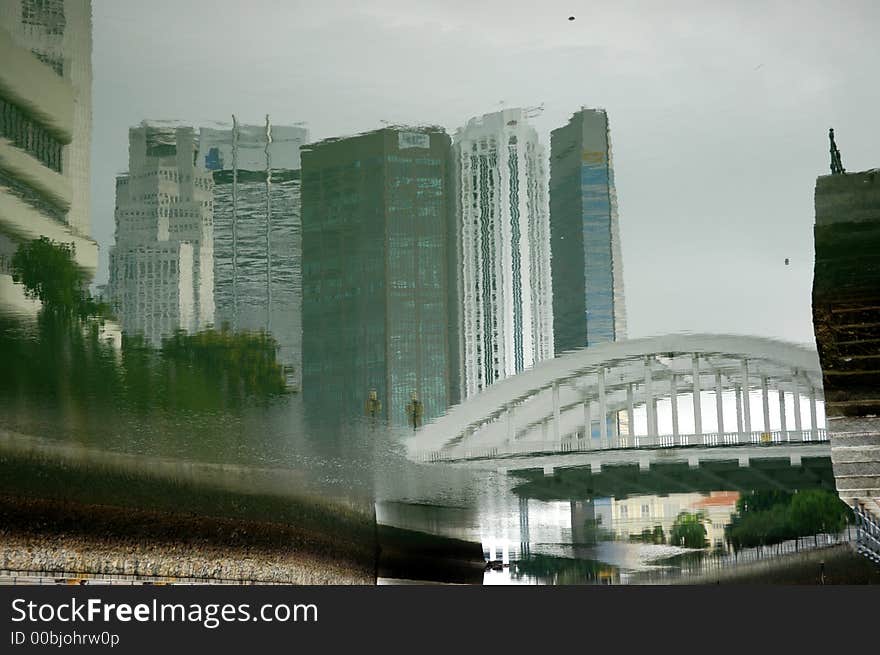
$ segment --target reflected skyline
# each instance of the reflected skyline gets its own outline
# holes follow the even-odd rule
[[[866,408],[871,384],[854,396],[828,384],[829,368],[872,370],[876,339],[854,345],[839,333],[815,351],[809,289],[814,264],[811,221],[830,221],[835,249],[866,221],[856,210],[874,199],[875,170],[867,170],[879,145],[871,110],[879,90],[863,80],[880,47],[865,25],[880,21],[880,8],[855,2],[848,16],[817,3],[794,34],[787,5],[770,3],[761,13],[727,5],[583,9],[495,0],[482,5],[382,2],[375,6],[208,3],[11,0],[0,13],[0,107],[0,413],[0,514],[16,518],[12,566],[31,571],[21,544],[37,534],[51,562],[66,549],[64,502],[112,524],[118,543],[78,527],[76,552],[114,552],[130,527],[147,549],[151,512],[163,550],[221,521],[217,544],[239,554],[239,529],[269,536],[259,564],[292,581],[299,554],[333,580],[383,576],[441,581],[619,584],[705,574],[710,566],[739,575],[741,561],[806,562],[827,552],[845,560],[871,521],[855,504],[874,493],[873,431],[854,436],[855,451],[840,448],[858,423],[842,416]],[[826,299],[869,278],[844,256],[846,281],[816,259]],[[127,561],[82,558],[92,573],[143,569]],[[831,176],[814,177],[827,169],[827,123],[835,123]],[[271,562],[292,534],[294,553],[278,571]],[[852,32],[844,46],[829,38],[827,24]],[[854,201],[838,217],[834,188]],[[866,240],[857,254],[871,269],[871,245]],[[875,328],[841,319],[847,330]]]
[[[812,194],[804,191],[818,172],[827,169],[827,147],[817,136],[834,124],[850,171],[871,168],[879,146],[868,108],[875,104],[876,88],[862,83],[866,62],[876,58],[878,46],[868,27],[879,20],[873,2],[853,3],[845,14],[815,2],[802,9],[798,30],[791,30],[785,3],[771,3],[760,15],[734,5],[690,5],[662,10],[635,3],[591,7],[589,20],[559,3],[488,2],[480,5],[385,2],[355,9],[348,3],[235,11],[237,28],[197,3],[173,10],[180,20],[165,22],[174,2],[152,4],[95,2],[95,166],[96,225],[105,222],[101,244],[110,242],[113,175],[125,167],[125,151],[118,135],[145,117],[177,117],[199,126],[236,114],[243,123],[261,123],[268,112],[277,125],[306,120],[313,140],[377,129],[383,120],[395,124],[432,123],[454,130],[470,117],[502,108],[544,104],[545,111],[533,120],[543,141],[581,105],[606,107],[613,124],[615,163],[631,338],[686,330],[754,334],[812,343],[809,302],[812,267]],[[220,43],[234,45],[242,59],[204,57]],[[421,69],[427,51],[438,73],[441,84]],[[148,60],[139,55],[161,45],[165,56]],[[185,29],[188,23],[205,26],[198,36]],[[268,42],[274,65],[262,65]],[[229,89],[246,89],[241,97],[230,97]],[[664,262],[659,269],[650,264],[660,253]],[[839,47],[841,33],[847,33],[845,50]],[[169,96],[168,86],[187,91]]]

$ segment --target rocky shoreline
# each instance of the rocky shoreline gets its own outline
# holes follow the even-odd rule
[[[22,572],[71,574],[76,573],[92,576],[123,575],[226,582],[301,584],[375,584],[375,543],[351,544],[330,535],[315,534],[287,524],[179,514],[0,495],[0,569]]]

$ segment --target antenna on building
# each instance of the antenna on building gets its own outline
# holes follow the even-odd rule
[[[835,142],[833,127],[829,131],[831,162],[831,174],[841,174],[845,173],[845,169],[843,168],[840,153]]]

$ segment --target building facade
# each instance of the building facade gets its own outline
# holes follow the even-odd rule
[[[573,115],[566,126],[554,130],[551,135],[550,180],[550,223],[552,254],[554,329],[554,345],[557,354],[583,347],[627,338],[619,225],[608,119],[605,110],[583,109]]]
[[[455,134],[453,150],[453,170],[457,216],[455,242],[457,266],[456,290],[460,298],[457,341],[461,393],[464,398],[471,396],[494,382],[519,372],[553,356],[553,321],[549,226],[545,150],[522,109],[509,109],[473,119]]]
[[[211,175],[197,166],[197,142],[193,128],[145,122],[129,131],[129,172],[116,178],[116,240],[110,254],[110,275],[108,290],[113,308],[126,334],[141,334],[151,345],[158,346],[164,338],[181,329],[191,333],[214,324],[213,267],[213,181]]]
[[[70,115],[70,140],[63,145],[56,170],[70,183],[70,205],[64,219],[79,236],[88,238],[91,233],[90,185],[90,162],[92,119],[92,27],[91,0],[10,0],[0,4],[0,26],[18,47],[27,51],[58,78],[68,90],[72,103]],[[28,86],[37,87],[40,81],[32,78],[23,78]],[[4,61],[3,68],[12,67],[12,63]]]
[[[240,170],[257,171],[266,169],[268,156],[269,167],[287,170],[300,170],[300,148],[308,142],[308,130],[301,126],[272,125],[267,118],[267,123],[262,125],[243,125],[234,119],[232,125],[218,128],[201,127],[199,131],[199,165],[208,170],[232,170],[236,168]]]
[[[451,369],[448,334],[450,304],[448,262],[449,207],[446,181],[451,139],[441,128],[388,128],[348,138],[325,140],[305,147],[302,157],[303,305],[303,392],[307,407],[332,416],[379,416],[397,425],[411,424],[414,397],[421,405],[419,421],[437,417],[449,406]]]
[[[22,288],[12,282],[11,261],[19,243],[44,236],[56,241],[73,245],[76,263],[88,278],[94,275],[97,265],[97,243],[89,237],[89,159],[91,132],[91,22],[90,3],[86,0],[39,2],[23,1],[0,3],[0,168],[0,304],[10,305],[17,310],[32,310],[37,307],[26,299]]]
[[[264,331],[272,335],[279,347],[278,360],[285,369],[288,384],[299,387],[301,383],[302,323],[302,268],[300,147],[308,141],[308,133],[304,128],[284,126],[242,126],[236,122],[228,131],[201,128],[199,159],[214,176],[214,281],[215,325],[238,331]]]

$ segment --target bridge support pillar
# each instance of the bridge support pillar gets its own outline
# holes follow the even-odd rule
[[[748,467],[750,464],[750,460],[748,456],[740,456],[738,459],[738,463],[739,467]]]
[[[640,458],[639,461],[639,467],[640,471],[648,471],[650,468],[650,460],[646,458]]]
[[[801,406],[800,389],[798,383],[795,381],[793,392],[794,410],[795,430],[797,434],[797,441],[803,441],[803,435],[802,431],[803,429],[801,411]]]
[[[601,473],[602,467],[602,466],[601,462],[597,461],[591,461],[590,464],[591,473],[596,474]]]
[[[763,418],[764,423],[763,427],[763,431],[768,433],[771,431],[769,409],[769,402],[768,381],[766,376],[762,376],[761,379]]]
[[[553,419],[554,424],[553,429],[553,437],[555,441],[559,442],[561,433],[560,428],[560,390],[558,381],[554,381],[552,387]]]
[[[528,499],[520,496],[519,501],[520,542],[520,557],[527,557],[530,553],[529,516]]]
[[[677,444],[679,441],[679,437],[680,433],[679,428],[678,403],[678,394],[677,375],[673,373],[670,378],[670,395],[672,422],[673,444]]]
[[[550,466],[544,466],[543,469],[543,474],[546,476],[552,477],[554,474],[554,468],[551,464]]]
[[[723,411],[722,382],[720,371],[715,371],[715,396],[716,408],[717,432],[720,434],[724,433]]]
[[[791,466],[801,466],[802,462],[802,458],[801,454],[791,454],[790,457],[790,462]]]
[[[634,405],[633,384],[629,383],[627,386],[627,410],[628,432],[628,436],[633,437],[635,434],[634,409]]]
[[[699,467],[699,459],[696,457],[691,456],[693,457],[688,457],[688,466],[693,469]]]
[[[605,371],[604,366],[599,368],[598,375],[598,392],[600,445],[604,446],[608,442],[607,425],[607,411],[605,391]]]
[[[583,415],[584,435],[585,439],[590,440],[592,437],[592,423],[590,407],[590,400],[588,399],[583,402]]]
[[[699,356],[695,353],[692,358],[693,401],[694,423],[694,432],[698,439],[702,436],[703,432],[702,427],[702,423],[700,375],[700,369]]]
[[[742,384],[738,383],[735,386],[736,417],[737,419],[737,442],[742,444],[743,426],[743,389]]]
[[[741,366],[742,384],[743,425],[745,433],[748,435],[747,441],[750,440],[752,431],[751,422],[750,395],[750,386],[748,360],[744,359]]]
[[[658,434],[657,423],[655,398],[653,392],[652,367],[652,357],[649,356],[645,358],[645,370],[644,374],[647,423],[647,430],[649,437],[653,440],[657,438]],[[653,443],[653,441],[649,441],[648,443]]]
[[[780,429],[785,436],[785,440],[789,440],[787,432],[787,423],[785,399],[785,393],[781,385],[778,390],[778,396],[780,415]]]
[[[811,387],[809,393],[809,401],[812,433],[813,439],[818,438],[817,411],[817,401],[815,388]]]

